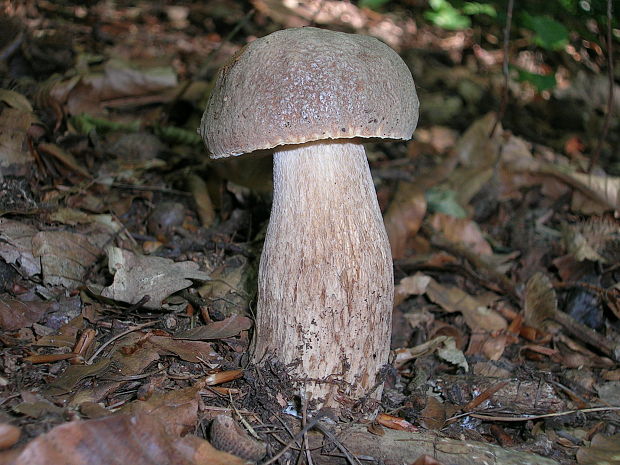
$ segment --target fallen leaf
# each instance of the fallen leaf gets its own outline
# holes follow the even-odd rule
[[[445,405],[441,403],[438,399],[432,396],[428,396],[425,408],[424,408],[420,414],[420,424],[426,429],[438,431],[445,425],[446,413]]]
[[[12,408],[14,412],[33,418],[39,418],[50,415],[55,415],[60,416],[66,411],[62,408],[57,406],[40,395],[35,393],[25,392],[21,393],[23,401]]]
[[[207,340],[222,339],[238,335],[242,331],[247,330],[251,328],[253,323],[251,319],[247,317],[236,315],[234,315],[221,321],[202,326],[198,326],[187,331],[176,334],[174,337],[178,339],[203,340]]]
[[[73,115],[79,115],[83,113],[99,114],[103,112],[107,106],[114,106],[114,100],[127,98],[150,97],[141,101],[148,103],[161,102],[171,99],[173,95],[167,96],[163,92],[173,89],[177,84],[177,77],[172,67],[154,67],[142,69],[138,69],[125,62],[115,59],[111,59],[104,64],[101,72],[96,71],[81,75],[55,84],[50,93],[53,98],[65,106],[68,114]]]
[[[206,281],[210,279],[209,275],[199,270],[199,265],[193,261],[177,262],[162,257],[138,255],[126,250],[115,247],[108,247],[106,251],[108,256],[108,266],[110,271],[115,277],[112,285],[103,289],[101,296],[131,304],[139,303],[146,295],[150,299],[142,306],[153,309],[160,308],[164,299],[176,292],[192,285],[192,280]]]
[[[500,360],[503,354],[508,341],[508,337],[505,333],[491,337],[487,337],[483,343],[482,348],[482,352],[488,360],[496,361]]]
[[[40,320],[48,309],[52,307],[52,303],[36,301],[26,302],[13,298],[7,295],[0,295],[0,329],[8,331],[14,331],[21,328],[30,326]]]
[[[70,465],[146,465],[156,463],[160,465],[244,465],[245,461],[229,454],[216,450],[205,440],[189,435],[182,438],[168,434],[160,421],[155,417],[148,415],[112,415],[104,418],[82,421],[74,421],[62,424],[28,443],[19,454],[7,463],[0,458],[7,465],[57,464]]]
[[[507,326],[506,320],[497,312],[489,307],[491,299],[498,300],[500,296],[471,296],[455,286],[445,286],[438,283],[434,280],[431,280],[427,288],[427,295],[429,299],[440,306],[445,310],[449,312],[455,312],[457,311],[462,313],[468,326],[473,330],[478,330],[482,329],[491,332],[491,331],[504,330]]]
[[[483,236],[478,225],[471,220],[464,218],[457,218],[440,213],[436,213],[430,218],[429,222],[435,230],[442,232],[444,237],[451,242],[462,244],[470,248],[476,253],[482,255],[492,255],[493,252],[491,247]]]
[[[388,428],[398,430],[413,432],[417,432],[419,430],[409,422],[401,418],[383,413],[380,413],[376,418],[377,423]]]
[[[432,278],[424,273],[418,272],[415,275],[403,278],[395,288],[394,306],[402,302],[411,295],[421,295],[425,294],[428,286]]]
[[[384,221],[392,253],[393,258],[402,258],[406,255],[407,243],[418,231],[426,214],[427,209],[426,200],[424,193],[424,188],[416,184],[404,181],[399,183],[393,199],[384,217]]]
[[[466,371],[470,370],[469,369],[468,363],[462,351],[457,348],[454,338],[450,337],[444,341],[444,347],[439,347],[437,350],[437,355],[442,359],[452,364],[461,367]]]
[[[528,281],[524,293],[524,320],[526,324],[542,331],[546,331],[547,325],[547,321],[553,319],[557,311],[557,299],[555,291],[551,282],[545,274],[541,273],[535,273]]]
[[[37,150],[54,158],[60,162],[72,171],[86,178],[91,178],[90,173],[85,168],[81,166],[72,154],[55,144],[49,143],[42,143],[37,146]]]
[[[25,111],[32,112],[33,110],[32,106],[28,99],[23,95],[17,92],[7,89],[0,89],[0,101],[8,105],[9,107]]]
[[[210,307],[213,311],[221,313],[226,316],[231,316],[239,313],[248,308],[251,299],[256,285],[255,281],[256,277],[255,271],[248,258],[238,255],[233,255],[225,259],[223,265],[214,270],[211,274],[211,280],[200,287],[198,291],[199,294],[210,301]]]
[[[212,362],[216,360],[221,360],[221,356],[215,351],[210,343],[196,340],[189,341],[189,340],[176,339],[166,336],[154,336],[149,337],[149,341],[157,348],[160,355],[168,355],[172,354],[177,356],[186,361],[195,363],[208,362]]]
[[[167,434],[178,436],[184,435],[193,429],[198,421],[198,408],[201,403],[200,392],[204,387],[202,383],[197,383],[196,385],[186,388],[173,390],[162,393],[155,394],[145,401],[140,400],[136,400],[126,405],[118,411],[119,413],[131,416],[144,415],[148,415],[156,418],[161,421]]]
[[[27,141],[28,137],[27,132],[30,128],[37,120],[36,116],[31,110],[19,108],[4,107],[0,112],[0,171],[4,176],[8,175],[21,176],[26,175],[30,167],[34,160],[29,150]],[[3,89],[0,89],[6,92],[10,92]]]
[[[214,207],[209,194],[205,181],[200,177],[196,175],[190,174],[187,180],[189,189],[193,196],[198,214],[200,218],[203,227],[208,228],[212,226],[215,220],[215,214]]]
[[[16,265],[19,270],[22,270],[24,275],[29,277],[41,273],[41,266],[40,259],[33,255],[32,237],[39,233],[37,229],[28,224],[4,218],[0,218],[0,256],[8,263]]]
[[[36,234],[32,239],[33,255],[41,260],[44,282],[50,285],[60,285],[70,289],[74,289],[83,283],[83,278],[87,270],[95,263],[102,251],[90,241],[88,237],[82,234],[65,231],[43,231]]]
[[[80,315],[63,324],[57,331],[56,331],[51,334],[46,334],[37,339],[35,345],[44,347],[73,348],[76,342],[79,332],[85,328],[84,318]]]
[[[101,361],[106,360],[110,362],[108,369],[97,374],[97,382],[74,393],[69,405],[76,406],[86,402],[97,402],[126,383],[126,380],[141,374],[147,367],[160,358],[157,348],[148,341],[150,334],[137,331],[131,333],[116,341],[111,351]],[[53,383],[58,384],[65,375],[64,373]]]
[[[394,361],[395,367],[399,368],[411,360],[433,352],[445,342],[449,338],[446,336],[439,336],[426,342],[410,348],[404,348],[396,349],[395,352],[396,357]]]
[[[88,378],[99,376],[109,371],[112,366],[112,360],[107,358],[103,358],[98,361],[90,365],[69,365],[61,375],[57,377],[54,381],[47,386],[47,393],[54,396],[68,393],[74,390],[77,385],[82,381]]]

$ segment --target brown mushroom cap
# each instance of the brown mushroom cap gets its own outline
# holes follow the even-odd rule
[[[199,131],[213,158],[220,158],[288,144],[297,144],[318,140],[362,137],[371,138],[410,139],[417,123],[419,103],[410,71],[396,52],[380,41],[371,37],[308,27],[278,31],[252,42],[238,53],[220,71],[202,119]]]

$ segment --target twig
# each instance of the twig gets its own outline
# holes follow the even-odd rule
[[[232,408],[238,417],[240,421],[244,426],[249,433],[256,439],[260,441],[262,441],[262,440],[258,435],[254,429],[240,413],[236,406],[235,406],[231,391],[230,393],[229,391],[229,401]]]
[[[520,422],[569,415],[575,413],[589,413],[607,411],[620,411],[620,407],[598,407],[581,409],[577,409],[560,412],[536,415],[523,415],[518,417],[504,416],[497,416],[468,412],[457,415],[450,418],[445,421],[454,420],[463,417],[468,416],[489,421]]]
[[[504,79],[504,83],[499,108],[495,122],[489,134],[489,139],[493,135],[499,123],[503,118],[506,108],[508,97],[509,75],[509,49],[511,25],[514,4],[514,0],[509,0],[508,2],[506,14],[506,22],[503,34],[503,58],[502,71]]]
[[[318,425],[320,420],[324,417],[329,415],[329,411],[325,410],[320,410],[293,438],[292,440],[288,442],[282,450],[281,450],[269,460],[261,465],[270,465],[276,462],[284,453],[295,445],[304,436],[306,432]]]
[[[308,435],[304,434],[302,439],[303,443],[303,451],[305,454],[308,465],[313,465],[312,455],[309,448],[308,439]],[[308,403],[305,394],[305,388],[302,393],[301,399],[302,405],[302,426],[305,426],[307,423],[307,417],[308,419],[307,413]]]
[[[158,323],[158,321],[152,321],[150,322],[144,323],[130,328],[114,336],[107,341],[98,348],[95,352],[84,364],[88,365],[92,364],[96,357],[108,346],[113,342],[132,332],[139,330],[145,327],[152,326]]]
[[[336,447],[343,453],[347,460],[351,465],[361,465],[361,463],[356,456],[351,454],[347,448],[339,441],[333,433],[326,428],[320,423],[317,423],[316,427],[329,439],[333,442]]]
[[[606,138],[609,128],[613,109],[614,83],[612,39],[612,0],[607,0],[607,44],[608,66],[608,95],[606,113],[602,130],[598,140],[597,146],[589,164],[588,172],[591,172],[594,166],[598,162],[604,141]]]

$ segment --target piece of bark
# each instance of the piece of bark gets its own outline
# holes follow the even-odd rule
[[[559,465],[556,461],[531,453],[502,448],[496,445],[441,438],[430,432],[410,432],[385,429],[384,436],[377,436],[367,431],[367,427],[362,425],[347,426],[336,435],[351,454],[356,456],[365,463],[382,463],[386,465],[408,464],[413,462],[422,455],[426,454],[443,463],[454,465],[479,465],[483,463],[489,465]],[[322,449],[311,454],[315,465],[346,465],[346,460],[335,446],[329,446],[329,449]],[[323,436],[317,433],[309,435],[310,451],[323,445]]]

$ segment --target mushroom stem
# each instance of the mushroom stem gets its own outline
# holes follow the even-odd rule
[[[277,149],[274,155],[274,193],[272,210],[261,260],[258,281],[257,328],[255,361],[260,362],[273,355],[286,364],[295,364],[294,372],[307,393],[322,406],[338,407],[343,396],[358,399],[368,394],[377,382],[376,376],[381,366],[388,362],[393,298],[393,274],[391,253],[364,148],[361,144],[343,140],[314,142]],[[381,386],[370,394],[371,398],[379,399],[382,391]]]

